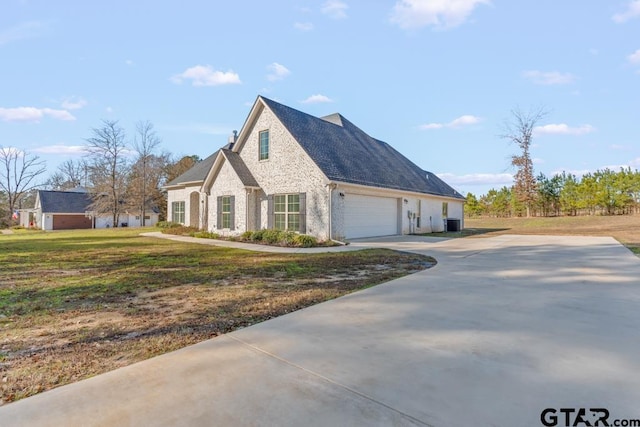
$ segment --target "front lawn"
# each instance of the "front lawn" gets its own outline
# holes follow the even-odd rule
[[[0,404],[29,396],[51,388],[83,379],[274,317],[427,268],[436,261],[430,257],[379,249],[328,254],[279,254],[261,253],[142,237],[139,229],[105,229],[61,232],[21,232],[0,237]]]
[[[640,256],[640,214],[626,215],[604,216],[599,215],[589,216],[538,217],[526,218],[479,218],[465,219],[465,231],[468,235],[479,234],[489,237],[501,234],[536,234],[559,235],[577,235],[612,236],[636,254]]]

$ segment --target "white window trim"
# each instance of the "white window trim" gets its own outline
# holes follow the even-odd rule
[[[275,230],[292,231],[299,232],[301,223],[300,212],[300,193],[289,193],[287,194],[278,194],[274,195],[273,207],[274,223],[273,225]],[[289,212],[289,196],[298,196],[298,212]],[[298,214],[298,230],[289,230],[289,214]],[[276,205],[277,207],[276,198],[278,197],[285,197],[285,203],[284,201],[285,211],[276,211]],[[284,215],[284,228],[280,229],[276,227],[276,221],[275,219],[276,215]]]
[[[259,132],[258,145],[258,160],[261,162],[268,161],[270,158],[270,144],[270,133],[269,129],[266,129]],[[267,135],[267,144],[266,157],[262,159],[262,137],[263,133]]]
[[[176,201],[172,202],[172,222],[176,222],[184,225],[186,216],[185,213],[186,209],[186,205],[185,201]],[[177,222],[176,220],[176,214],[181,215],[182,219],[182,221],[178,220]],[[180,206],[182,207],[182,211],[176,209],[176,206]]]

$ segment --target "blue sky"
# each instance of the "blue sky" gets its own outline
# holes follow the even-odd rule
[[[338,111],[373,137],[386,141],[423,168],[438,174],[460,191],[479,194],[511,183],[510,157],[518,149],[500,136],[513,108],[544,108],[549,112],[536,131],[531,152],[536,171],[551,175],[564,170],[578,174],[607,167],[640,166],[640,0],[577,1],[573,0],[435,0],[203,1],[94,1],[3,0],[0,27],[0,146],[18,148],[45,158],[50,174],[66,159],[80,159],[86,139],[102,120],[118,120],[132,137],[135,122],[150,119],[163,141],[162,149],[176,155],[196,154],[204,158],[224,144],[232,130],[240,129],[257,95],[262,95],[318,117]]]

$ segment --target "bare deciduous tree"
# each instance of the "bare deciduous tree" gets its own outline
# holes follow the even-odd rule
[[[136,124],[136,132],[134,136],[133,147],[137,155],[136,161],[132,168],[128,196],[137,210],[139,210],[141,217],[141,225],[145,227],[145,217],[151,194],[153,190],[158,188],[159,181],[163,165],[158,156],[154,156],[154,152],[161,142],[154,130],[153,125],[150,121],[141,121]]]
[[[7,223],[11,221],[11,216],[25,194],[37,186],[36,179],[46,171],[45,162],[37,156],[12,147],[5,148],[0,145],[0,191],[5,194],[6,206],[7,204],[6,219]]]
[[[86,187],[88,184],[89,165],[85,159],[76,160],[70,159],[59,165],[56,172],[50,176],[46,183],[47,187],[53,190],[67,190],[82,186]]]
[[[93,198],[92,209],[99,213],[111,213],[114,227],[118,226],[120,215],[125,194],[125,181],[127,170],[125,131],[119,126],[117,121],[110,121],[104,120],[101,127],[92,129],[93,136],[87,139],[88,145],[88,158],[93,186]]]
[[[532,141],[533,131],[537,123],[548,114],[546,110],[542,108],[532,109],[526,113],[519,108],[515,108],[512,112],[512,119],[505,122],[505,132],[501,137],[509,140],[517,145],[521,151],[521,155],[513,155],[511,159],[511,165],[517,169],[514,179],[514,195],[519,201],[525,205],[527,218],[531,215],[531,209],[536,199],[537,189],[536,181],[530,151]]]

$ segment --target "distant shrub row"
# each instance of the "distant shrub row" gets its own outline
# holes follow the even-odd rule
[[[160,221],[156,223],[156,227],[163,229],[173,228],[182,227],[182,224],[169,221]]]
[[[238,236],[225,237],[213,232],[199,230],[196,227],[184,226],[178,223],[164,221],[159,223],[155,226],[162,229],[162,233],[176,235],[183,235],[200,238],[219,239],[270,245],[288,247],[302,247],[306,248],[319,246],[320,244],[317,239],[313,236],[287,231],[267,229],[252,231],[247,231]]]
[[[318,246],[318,241],[314,236],[299,234],[290,231],[286,231],[267,229],[252,231],[246,231],[240,236],[240,240],[243,241],[262,244],[283,246],[290,247],[305,247],[305,248]]]

